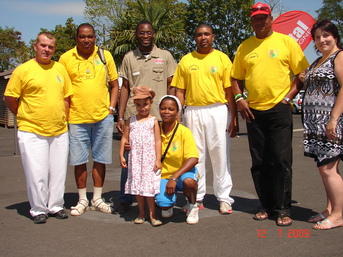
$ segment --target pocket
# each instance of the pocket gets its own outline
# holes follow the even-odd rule
[[[154,67],[153,70],[153,80],[158,81],[156,82],[161,82],[163,79],[163,71],[164,71],[163,67]]]

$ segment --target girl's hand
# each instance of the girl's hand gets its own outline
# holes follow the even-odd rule
[[[175,190],[177,182],[171,179],[170,178],[166,185],[166,193],[167,195],[171,195],[175,193]]]
[[[162,165],[160,160],[156,160],[154,166],[154,171],[156,171],[162,169]]]
[[[330,139],[334,139],[336,136],[336,132],[337,120],[335,119],[330,119],[326,128],[326,136]]]
[[[125,158],[122,158],[121,156],[120,160],[120,164],[122,168],[128,168],[128,166],[127,166]]]

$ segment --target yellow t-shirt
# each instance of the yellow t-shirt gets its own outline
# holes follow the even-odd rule
[[[72,89],[69,77],[63,65],[53,61],[48,65],[42,65],[31,59],[14,70],[7,85],[4,95],[13,97],[19,99],[18,105],[17,120],[19,130],[38,134],[44,136],[57,136],[67,131],[64,99],[72,94]]]
[[[296,41],[289,36],[275,32],[265,39],[259,39],[254,36],[244,41],[238,48],[233,64],[231,75],[234,79],[245,80],[245,87],[248,92],[247,100],[251,108],[262,111],[270,109],[282,100],[288,92],[292,84],[292,74],[296,75],[309,66],[304,54]]]
[[[179,124],[178,128],[175,134],[172,142],[167,152],[166,157],[163,162],[162,165],[161,179],[169,179],[171,175],[173,175],[183,164],[186,160],[192,157],[198,158],[198,153],[195,141],[192,132],[186,127],[181,124]],[[162,143],[162,154],[163,154],[169,142],[174,130],[167,135],[161,133]]]
[[[73,124],[94,123],[103,120],[109,113],[110,97],[106,79],[106,71],[103,63],[97,54],[98,47],[95,47],[93,54],[87,59],[84,58],[78,54],[76,47],[61,55],[59,62],[65,66],[72,82],[73,90],[73,94],[71,101],[69,119],[69,123]],[[108,69],[110,81],[118,80],[118,73],[112,56],[109,52],[105,50],[104,53]]]
[[[227,55],[219,51],[214,49],[214,51],[208,54],[201,54],[196,51],[191,52],[183,57],[178,65],[171,84],[174,87],[186,90],[185,95],[185,104],[192,106],[203,106],[218,103],[227,103],[224,89],[231,86],[230,79],[230,74],[232,63]]]

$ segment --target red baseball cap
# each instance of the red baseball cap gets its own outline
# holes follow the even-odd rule
[[[269,15],[271,14],[271,10],[269,6],[270,5],[268,5],[264,3],[259,2],[254,5],[253,5],[251,9],[251,13],[250,17],[260,14]]]

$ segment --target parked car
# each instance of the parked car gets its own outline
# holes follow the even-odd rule
[[[292,113],[296,114],[301,112],[303,97],[305,92],[306,91],[302,90],[293,98],[292,104],[293,102],[292,107]]]

